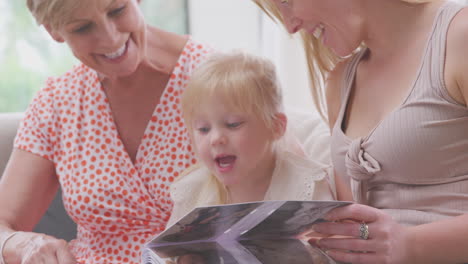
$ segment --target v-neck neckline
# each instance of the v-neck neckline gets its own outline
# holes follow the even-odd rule
[[[349,137],[346,133],[346,128],[344,128],[344,121],[349,109],[350,97],[351,92],[355,89],[354,85],[355,83],[357,68],[362,58],[368,51],[367,47],[359,53],[355,63],[352,67],[351,71],[352,75],[351,80],[346,85],[346,94],[344,100],[344,105],[340,112],[340,117],[337,123],[339,131],[345,139],[346,141],[351,142],[358,139],[363,139],[363,141],[367,141],[381,125],[404,106],[413,92],[418,82],[424,66],[424,64],[426,61],[428,51],[432,41],[439,18],[442,12],[449,1],[445,1],[438,9],[434,17],[431,28],[427,37],[425,41],[424,49],[421,56],[418,68],[417,68],[415,77],[411,83],[410,87],[401,103],[391,111],[384,116],[372,129],[368,131],[366,135],[354,137]]]
[[[164,112],[164,106],[161,99],[165,97],[168,92],[168,88],[171,82],[171,77],[166,84],[163,91],[160,96],[158,102],[153,110],[152,114],[150,118],[147,122],[143,133],[137,148],[137,151],[133,162],[123,142],[120,134],[118,130],[108,98],[103,86],[99,79],[98,73],[95,71],[93,71],[95,80],[98,84],[100,88],[99,91],[103,97],[106,103],[106,107],[105,111],[109,118],[111,126],[111,130],[115,135],[118,141],[119,151],[123,151],[121,152],[124,153],[125,159],[130,164],[132,168],[136,170],[140,167],[139,161],[142,155],[141,150],[151,127],[155,118],[158,119]],[[182,60],[185,58],[184,53],[192,43],[192,39],[189,35],[185,44],[178,57],[176,65],[171,73],[171,76],[176,76],[181,70],[181,68],[184,64]]]

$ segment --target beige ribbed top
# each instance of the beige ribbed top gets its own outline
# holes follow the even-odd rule
[[[343,132],[342,125],[350,92],[356,72],[357,66],[365,50],[355,56],[348,65],[342,89],[342,101],[340,113],[332,132],[332,159],[337,174],[350,181],[354,199],[358,202],[366,204],[385,210],[402,224],[413,225],[431,222],[450,216],[455,216],[468,212],[468,108],[453,100],[446,89],[443,77],[447,31],[451,21],[462,6],[449,1],[440,8],[435,18],[431,34],[426,44],[423,58],[412,88],[404,102],[387,116],[365,137],[350,140]]]

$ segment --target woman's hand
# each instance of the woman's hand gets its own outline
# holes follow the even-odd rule
[[[334,222],[326,222],[317,224],[313,226],[313,231],[326,235],[334,236],[327,238],[323,238],[317,241],[311,241],[311,243],[318,245],[321,249],[326,251],[329,256],[338,261],[355,264],[394,263],[400,264],[411,263],[411,259],[408,240],[408,228],[400,225],[396,222],[388,215],[382,211],[368,206],[357,204],[347,205],[333,210],[327,214],[326,219]],[[365,240],[365,225],[361,224],[367,224],[368,236]]]
[[[19,232],[6,242],[4,247],[3,254],[6,263],[37,264],[76,264],[77,262],[69,249],[66,241],[58,239],[42,234],[27,232]]]

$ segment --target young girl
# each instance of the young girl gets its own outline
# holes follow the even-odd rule
[[[171,196],[174,202],[174,207],[168,227],[196,207],[200,206],[268,200],[334,200],[334,184],[328,184],[334,180],[327,174],[326,167],[305,154],[301,146],[286,129],[287,125],[287,117],[283,112],[282,97],[274,66],[271,62],[262,58],[238,52],[226,54],[215,54],[194,72],[182,99],[183,116],[193,144],[195,152],[201,163],[189,169],[175,181],[171,187]]]

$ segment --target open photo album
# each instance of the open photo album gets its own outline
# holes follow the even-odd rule
[[[319,249],[307,243],[306,236],[313,224],[323,221],[323,216],[332,209],[349,204],[348,202],[330,201],[265,201],[247,203],[202,207],[196,208],[157,236],[143,249],[142,264],[182,264],[186,263],[207,264],[271,264],[284,263],[307,264],[330,264],[335,262]]]

